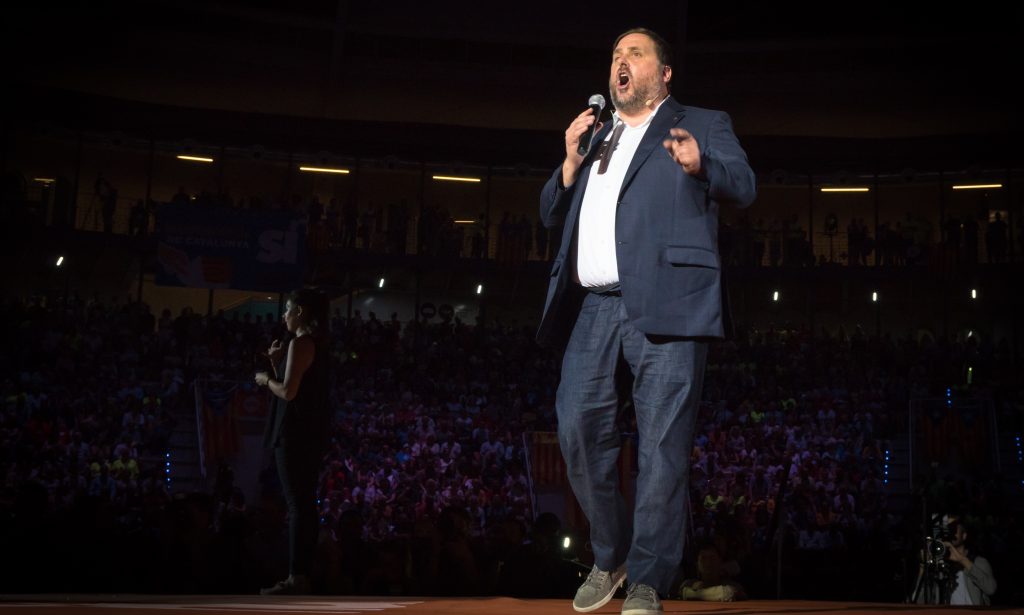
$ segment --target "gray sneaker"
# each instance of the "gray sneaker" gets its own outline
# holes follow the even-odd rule
[[[573,609],[578,612],[591,612],[604,606],[609,602],[618,588],[623,584],[626,573],[626,568],[624,564],[612,572],[605,572],[594,566],[583,584],[579,588],[573,601]]]
[[[636,583],[630,585],[627,591],[627,596],[623,604],[621,615],[662,615],[663,609],[656,590],[652,587],[644,584]]]

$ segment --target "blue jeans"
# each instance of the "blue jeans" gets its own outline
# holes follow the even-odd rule
[[[673,593],[672,584],[681,561],[684,539],[690,454],[707,356],[706,342],[644,334],[629,323],[621,296],[590,294],[586,297],[566,349],[556,401],[559,440],[571,486],[591,526],[591,541],[597,567],[605,571],[614,570],[625,561],[630,582],[651,585],[665,597]],[[632,393],[639,435],[639,458],[635,508],[631,525],[619,486],[617,463],[620,450],[620,435],[615,422],[619,405],[614,376],[620,357],[626,361],[634,377]]]

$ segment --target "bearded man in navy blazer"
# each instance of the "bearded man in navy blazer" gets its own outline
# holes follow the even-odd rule
[[[691,447],[705,369],[708,341],[725,336],[722,277],[717,244],[719,206],[747,207],[756,197],[755,178],[726,113],[682,105],[668,94],[672,73],[668,44],[654,32],[637,27],[619,36],[613,46],[609,85],[615,113],[609,125],[600,125],[587,156],[578,155],[577,148],[596,118],[591,108],[577,116],[565,131],[565,160],[545,185],[540,198],[540,215],[546,227],[564,226],[562,246],[554,262],[538,339],[565,349],[556,403],[560,444],[574,492],[590,522],[595,565],[574,598],[574,610],[587,613],[606,605],[627,576],[630,583],[622,610],[623,615],[653,615],[663,612],[659,596],[669,595],[682,557]],[[620,361],[625,361],[633,375],[632,395],[639,435],[639,470],[632,524],[619,489],[616,465],[621,443],[615,420],[619,406],[615,378]]]

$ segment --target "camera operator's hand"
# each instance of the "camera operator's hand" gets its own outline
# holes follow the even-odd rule
[[[947,559],[951,561],[962,565],[965,569],[969,569],[971,567],[971,563],[962,549],[955,546],[951,543],[943,540],[943,544],[947,547]]]

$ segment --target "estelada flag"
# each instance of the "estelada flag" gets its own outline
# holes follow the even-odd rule
[[[236,384],[230,384],[205,382],[202,388],[201,397],[203,406],[204,442],[208,462],[216,463],[237,453],[239,449],[239,434],[237,418]]]

